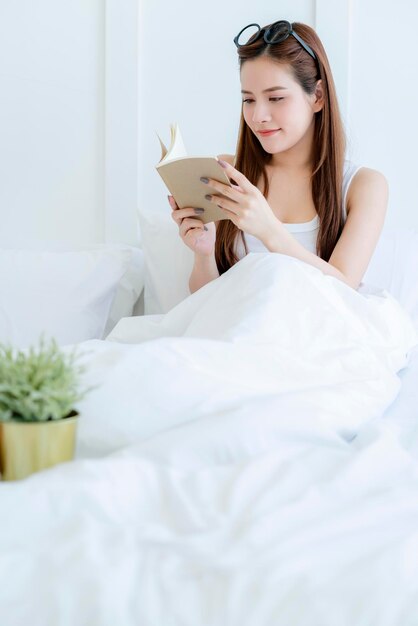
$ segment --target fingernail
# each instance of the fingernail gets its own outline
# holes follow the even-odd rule
[[[212,195],[208,194],[206,194],[205,197],[207,200],[211,200],[212,199]]]
[[[226,168],[228,164],[224,161],[220,159],[218,159],[218,161],[223,168]]]
[[[209,179],[205,177],[200,177],[200,179],[202,182],[207,184],[208,182],[209,184]]]
[[[196,214],[200,214],[204,212],[205,209],[203,208],[194,208],[194,210]]]

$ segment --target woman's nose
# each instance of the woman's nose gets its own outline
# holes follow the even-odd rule
[[[255,105],[253,111],[253,117],[252,119],[254,123],[260,123],[264,121],[267,121],[271,119],[271,116],[268,109],[269,108],[262,104],[258,105]]]

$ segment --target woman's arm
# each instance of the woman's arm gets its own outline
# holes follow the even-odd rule
[[[353,178],[347,193],[347,219],[340,237],[329,260],[331,264],[339,269],[348,280],[349,284],[357,289],[366,271],[376,247],[383,228],[387,210],[389,191],[388,182],[383,174],[373,169],[362,167]]]
[[[218,271],[214,255],[206,256],[195,255],[194,266],[189,281],[189,289],[191,293],[193,293],[211,281],[219,277],[219,271]]]
[[[215,256],[213,255],[207,257],[195,255],[194,266],[189,281],[189,288],[191,293],[193,293],[209,282],[219,277],[219,272],[216,265]],[[222,155],[218,155],[217,158],[229,162],[233,166],[234,160],[234,155],[224,154]],[[214,225],[217,225],[216,221]]]
[[[356,174],[351,182],[347,196],[347,219],[340,237],[328,262],[307,250],[286,230],[279,233],[273,232],[269,240],[265,244],[270,251],[277,252],[298,258],[318,268],[326,274],[335,276],[353,288],[357,289],[366,271],[378,241],[383,227],[387,209],[388,197],[388,184],[384,175],[373,169],[362,167]]]

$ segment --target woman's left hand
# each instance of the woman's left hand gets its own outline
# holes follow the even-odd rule
[[[281,223],[274,214],[266,199],[258,188],[254,185],[240,172],[231,165],[219,159],[218,160],[224,168],[229,178],[234,180],[237,184],[231,187],[225,184],[215,180],[209,179],[208,187],[214,188],[222,194],[222,196],[212,194],[211,201],[218,205],[227,215],[236,226],[243,231],[256,237],[263,242],[271,235],[272,229],[279,229]]]

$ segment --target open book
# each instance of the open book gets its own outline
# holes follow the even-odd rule
[[[162,156],[156,168],[177,204],[181,208],[191,207],[196,208],[204,208],[206,212],[195,216],[205,223],[229,218],[215,203],[206,199],[205,194],[212,194],[221,195],[219,191],[201,181],[199,177],[205,177],[217,180],[227,185],[232,186],[231,182],[222,167],[214,156],[204,157],[187,155],[178,124],[170,124],[171,136],[170,146],[168,150],[156,132],[162,148]]]

